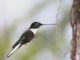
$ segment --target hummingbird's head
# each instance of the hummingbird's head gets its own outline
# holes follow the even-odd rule
[[[37,22],[33,22],[30,27],[30,29],[34,29],[38,28],[43,25],[57,25],[55,24],[44,24]]]
[[[33,29],[38,28],[44,24],[37,22],[33,22],[30,27],[30,29]]]

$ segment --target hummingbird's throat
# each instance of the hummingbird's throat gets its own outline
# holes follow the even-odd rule
[[[38,29],[30,29],[35,35]]]

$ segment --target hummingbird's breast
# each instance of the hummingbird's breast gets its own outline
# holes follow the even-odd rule
[[[22,37],[22,44],[25,44],[29,42],[34,38],[34,34],[31,30],[27,30],[26,33],[25,31]]]

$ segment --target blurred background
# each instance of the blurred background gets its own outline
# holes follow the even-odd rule
[[[69,51],[70,43],[72,35],[71,27],[69,22],[70,18],[70,11],[72,3],[72,0],[0,0],[0,60],[69,60],[70,56],[68,55],[67,55]],[[37,21],[42,23],[51,24],[56,24],[54,23],[58,24],[55,26],[44,26],[40,27],[36,35],[34,40],[29,43],[25,45],[15,52],[11,57],[7,58],[6,56],[8,52],[9,52],[12,47],[12,46],[20,37],[24,31],[28,29],[32,22],[34,22]]]

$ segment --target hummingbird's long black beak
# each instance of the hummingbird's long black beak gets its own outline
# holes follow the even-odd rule
[[[55,24],[42,24],[45,25],[57,25]]]

